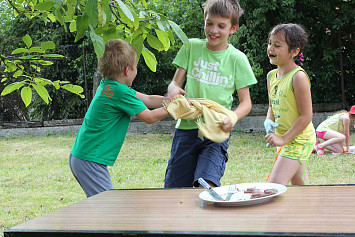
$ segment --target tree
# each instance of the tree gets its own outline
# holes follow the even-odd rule
[[[52,22],[59,22],[66,30],[75,34],[75,42],[81,41],[84,38],[89,38],[93,44],[95,52],[98,58],[102,56],[105,48],[104,43],[109,40],[115,38],[121,38],[132,44],[136,49],[139,57],[142,55],[146,64],[152,71],[156,71],[157,61],[154,54],[147,46],[159,51],[168,51],[175,43],[174,33],[186,44],[188,40],[185,34],[177,24],[166,17],[149,9],[146,0],[123,1],[121,0],[63,0],[59,1],[43,0],[7,0],[9,6],[14,10],[15,16],[24,15],[28,18],[39,18],[48,24]],[[1,83],[6,85],[1,94],[3,96],[21,89],[21,97],[27,107],[32,101],[32,89],[34,89],[43,100],[48,104],[51,98],[45,86],[52,85],[57,89],[62,88],[83,97],[81,87],[65,82],[59,81],[53,81],[40,77],[41,67],[52,64],[52,59],[62,57],[61,55],[53,54],[47,54],[46,51],[55,48],[53,41],[47,41],[34,46],[30,35],[27,35],[22,38],[26,46],[16,49],[11,53],[17,57],[11,56],[1,55],[1,65],[4,69],[1,75]],[[24,67],[25,63],[30,67]]]

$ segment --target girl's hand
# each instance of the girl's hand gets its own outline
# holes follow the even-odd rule
[[[278,146],[282,146],[286,144],[286,142],[282,137],[277,135],[273,133],[270,133],[265,136],[266,141],[269,145],[273,147]]]
[[[234,129],[234,125],[232,121],[228,116],[225,120],[220,123],[220,126],[224,132],[230,132]]]

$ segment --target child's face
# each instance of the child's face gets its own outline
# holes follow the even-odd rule
[[[225,17],[210,15],[208,13],[205,19],[205,27],[204,25],[205,34],[208,40],[207,47],[209,49],[215,51],[219,51],[224,50],[228,48],[228,40],[229,36],[233,34],[237,29],[239,25],[232,26],[230,18],[225,18]]]
[[[267,50],[267,53],[271,64],[280,66],[281,65],[289,63],[292,58],[291,52],[289,51],[289,47],[287,43],[283,34],[279,33],[273,35],[271,35],[269,39]]]

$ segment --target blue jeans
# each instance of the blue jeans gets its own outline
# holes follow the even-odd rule
[[[229,139],[228,139],[222,143],[216,143],[206,138],[201,139],[199,138],[197,129],[187,130],[176,129],[173,140],[171,150],[171,154],[165,176],[165,181],[164,188],[189,187],[198,186],[197,180],[201,177],[206,180],[213,182],[216,186],[220,186],[220,180],[224,174],[226,162],[228,161],[228,155],[227,150],[229,146],[228,143]]]

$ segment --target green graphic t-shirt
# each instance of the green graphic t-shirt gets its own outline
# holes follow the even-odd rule
[[[72,155],[78,158],[102,164],[111,166],[114,164],[125,138],[131,117],[141,112],[147,108],[141,100],[135,96],[136,91],[126,85],[118,83],[117,81],[102,79],[102,80],[86,114],[82,125],[78,133],[71,151]]]
[[[188,47],[182,46],[173,62],[175,66],[184,68],[187,72],[185,89],[186,93],[185,98],[202,98],[209,99],[216,102],[229,109],[231,109],[233,99],[232,95],[236,90],[256,84],[257,82],[248,60],[244,53],[243,53],[230,44],[226,50],[220,51],[214,51],[207,49],[207,39],[190,39]],[[193,129],[197,128],[195,120],[178,120],[176,127],[180,129]]]

